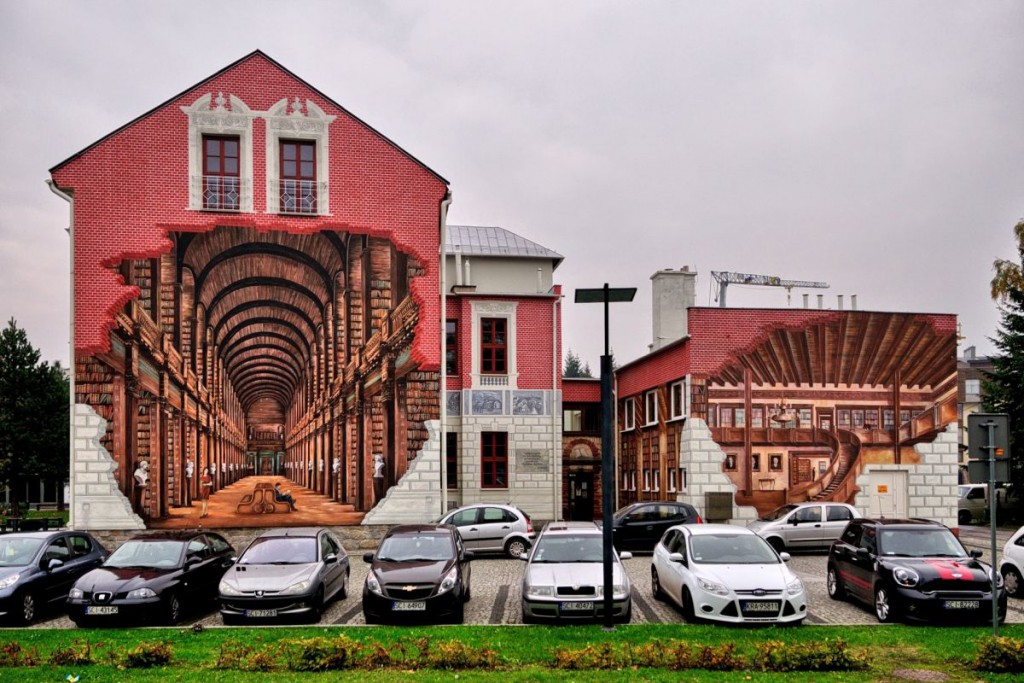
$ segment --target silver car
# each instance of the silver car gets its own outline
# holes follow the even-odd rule
[[[593,620],[604,616],[603,581],[603,531],[592,522],[552,522],[545,526],[531,553],[521,557],[528,562],[522,583],[521,602],[523,623],[535,623],[543,621],[574,621]],[[631,620],[632,604],[630,582],[619,560],[632,558],[631,553],[625,552],[618,555],[613,552],[613,617],[618,622],[627,623]]]
[[[335,597],[343,599],[348,595],[350,571],[349,557],[339,540],[324,528],[283,528],[268,530],[254,540],[224,575],[219,585],[220,613],[225,624],[237,623],[244,619],[264,621],[277,618],[306,618],[314,622],[318,621],[327,603]]]
[[[827,549],[833,541],[838,539],[849,521],[862,516],[853,506],[844,503],[828,502],[806,502],[783,505],[764,516],[748,524],[748,528],[764,538],[779,552],[788,549],[794,550],[816,548]]]
[[[471,550],[475,553],[486,552],[503,552],[516,560],[532,546],[535,534],[529,515],[518,508],[510,505],[483,503],[464,506],[452,511],[442,517],[439,523],[454,525],[458,530],[466,549]]]

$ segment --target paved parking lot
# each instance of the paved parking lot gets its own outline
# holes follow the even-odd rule
[[[520,585],[525,561],[486,557],[473,560],[472,597],[465,607],[466,623],[481,624],[520,624]],[[877,623],[873,613],[859,604],[832,601],[827,595],[825,581],[826,554],[794,554],[789,566],[802,578],[808,594],[809,613],[805,623],[843,625]],[[633,623],[684,623],[680,612],[672,604],[655,601],[651,596],[650,585],[651,555],[640,555],[623,561],[634,587]],[[361,593],[368,566],[358,553],[351,556],[352,572],[349,597],[330,604],[322,619],[321,624],[364,625],[361,607]],[[987,531],[979,530],[962,536],[969,549],[979,548],[987,553]],[[1007,623],[1024,623],[1024,600],[1011,599]],[[63,615],[37,623],[34,628],[74,628],[74,624]],[[201,623],[205,626],[221,626],[220,616],[214,611],[200,617],[193,616],[186,624]]]

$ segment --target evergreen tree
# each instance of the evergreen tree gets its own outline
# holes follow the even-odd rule
[[[1000,303],[1001,321],[993,342],[999,353],[992,358],[993,369],[983,379],[983,409],[987,412],[1004,413],[1009,416],[1010,436],[1010,478],[1016,496],[1009,502],[1017,508],[1011,511],[1018,519],[1024,517],[1024,279],[1022,275],[1024,264],[1024,221],[1020,221],[1015,228],[1020,263],[998,260],[994,264],[996,274],[992,282],[992,296]]]
[[[25,488],[25,482],[31,479],[45,479],[62,483],[69,475],[69,388],[67,375],[60,365],[40,361],[40,353],[29,342],[26,334],[12,318],[0,334],[0,486],[10,486],[11,501],[15,508]]]
[[[569,349],[566,356],[563,372],[563,377],[567,378],[592,377],[589,364],[584,365],[578,355]]]

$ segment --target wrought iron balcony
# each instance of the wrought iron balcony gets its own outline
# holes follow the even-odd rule
[[[226,176],[192,176],[193,196],[201,198],[201,208],[205,210],[238,212],[251,205],[251,182],[246,178]]]
[[[280,212],[292,214],[319,214],[318,198],[321,193],[326,191],[326,182],[307,180],[292,180],[282,179],[277,181],[278,185],[276,195],[279,199]]]

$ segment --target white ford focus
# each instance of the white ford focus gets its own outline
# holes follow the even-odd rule
[[[656,599],[668,597],[680,606],[687,621],[713,620],[734,623],[800,623],[807,615],[806,595],[801,581],[784,563],[790,558],[788,553],[778,553],[761,537],[747,528],[724,524],[704,524],[700,525],[677,525],[667,530],[655,548],[652,563],[652,591]]]

